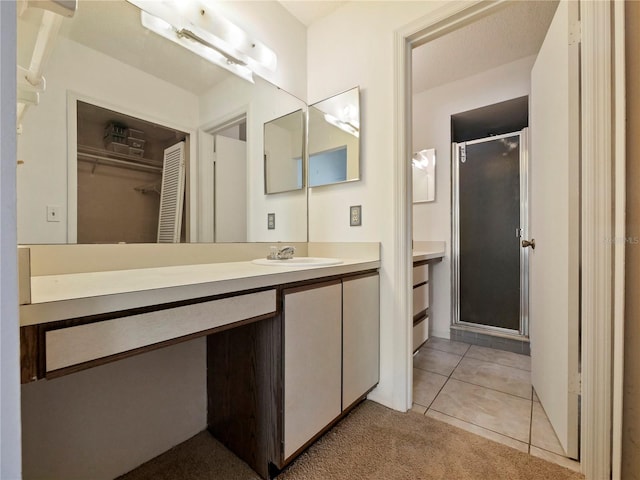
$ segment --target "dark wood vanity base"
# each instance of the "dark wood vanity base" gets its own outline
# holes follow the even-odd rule
[[[207,361],[208,429],[212,435],[265,479],[275,478],[283,469],[360,403],[378,383],[378,275],[376,271],[363,274],[350,275],[332,279],[293,285],[283,285],[277,288],[277,316],[207,336]],[[370,367],[369,376],[372,380],[359,393],[355,400],[344,400],[342,378],[351,366],[344,364],[351,361],[347,355],[339,361],[338,388],[332,398],[337,405],[334,414],[319,411],[321,418],[327,418],[319,428],[311,426],[313,433],[298,446],[297,431],[295,440],[287,439],[287,431],[296,430],[298,425],[284,427],[288,417],[297,419],[296,413],[308,406],[301,404],[305,396],[293,396],[294,400],[287,398],[287,383],[285,361],[287,357],[286,347],[287,337],[285,316],[293,312],[287,308],[286,295],[316,291],[325,294],[322,290],[331,287],[330,293],[340,292],[338,297],[330,299],[339,305],[340,317],[336,320],[341,326],[350,322],[351,312],[342,309],[344,283],[366,281],[365,286],[375,285],[375,299],[364,297],[361,301],[375,304],[374,315],[363,305],[364,320],[375,329],[374,352],[361,351],[363,356],[374,354],[375,364]],[[329,308],[325,311],[308,311],[305,316],[288,321],[312,322],[311,317],[319,315],[322,323],[333,321]],[[299,360],[304,370],[307,362],[316,364],[317,368],[324,369],[324,364],[305,349],[308,354]],[[340,333],[335,340],[338,351],[343,352],[343,337],[347,335],[348,327],[340,326]],[[324,389],[322,375],[315,375],[311,365],[308,379],[313,383],[318,382],[318,388]],[[292,452],[287,450],[287,441],[297,446]],[[331,346],[325,342],[318,345],[321,350]],[[307,416],[315,417],[312,406]],[[316,332],[311,329],[307,333],[312,337]],[[346,298],[347,303],[354,301]]]

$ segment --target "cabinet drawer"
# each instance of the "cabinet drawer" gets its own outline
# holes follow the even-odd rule
[[[254,293],[135,315],[83,325],[47,331],[45,335],[46,355],[46,368],[47,372],[106,357],[173,339],[205,331],[235,322],[276,312],[276,293],[274,289],[262,292]]]
[[[429,335],[429,318],[427,317],[419,323],[413,326],[413,350],[414,352],[428,339]]]
[[[424,263],[423,265],[413,266],[413,286],[429,281],[429,265]]]
[[[413,289],[413,314],[414,316],[423,311],[429,307],[429,284],[427,283]]]

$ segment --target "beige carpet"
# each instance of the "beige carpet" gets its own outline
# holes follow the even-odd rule
[[[319,440],[278,476],[278,480],[414,480],[423,479],[464,480],[470,479],[487,480],[501,479],[518,480],[533,479],[538,480],[583,479],[582,475],[414,412],[403,414],[386,408],[368,400]],[[225,449],[205,431],[120,478],[124,480],[152,479],[157,480],[253,480],[259,478],[250,468]]]

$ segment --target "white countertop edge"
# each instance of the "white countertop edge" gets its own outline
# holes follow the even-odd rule
[[[191,283],[185,283],[125,291],[114,291],[104,294],[83,296],[81,294],[71,297],[69,292],[57,299],[53,297],[49,300],[20,306],[20,325],[25,326],[46,323],[54,321],[112,312],[230,293],[240,293],[247,290],[272,287],[283,284],[380,268],[380,260],[361,259],[359,260],[345,260],[343,264],[321,267],[281,267],[253,265],[247,269],[248,262],[235,262],[242,265],[247,273],[220,279],[213,272],[209,280]],[[135,271],[121,271],[128,275],[147,274],[151,271],[161,273],[163,268],[171,269],[176,267],[162,267],[158,269],[142,269]],[[95,274],[76,274],[88,279]],[[54,275],[46,281],[55,281]],[[217,270],[213,265],[212,270]]]
[[[416,262],[428,260],[439,259],[444,258],[445,254],[444,250],[440,251],[431,251],[427,252],[419,251],[413,251],[413,262]]]

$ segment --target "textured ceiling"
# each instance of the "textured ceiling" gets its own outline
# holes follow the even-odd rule
[[[417,93],[441,85],[470,76],[537,53],[543,41],[557,6],[558,1],[536,1],[527,0],[512,3],[496,12],[464,27],[442,36],[414,49],[412,53],[413,57],[413,92]]]
[[[321,1],[317,0],[313,1],[301,0],[279,0],[283,7],[287,10],[303,24],[307,27],[319,19],[331,13],[344,4],[348,2],[345,1],[335,1],[325,0]]]

